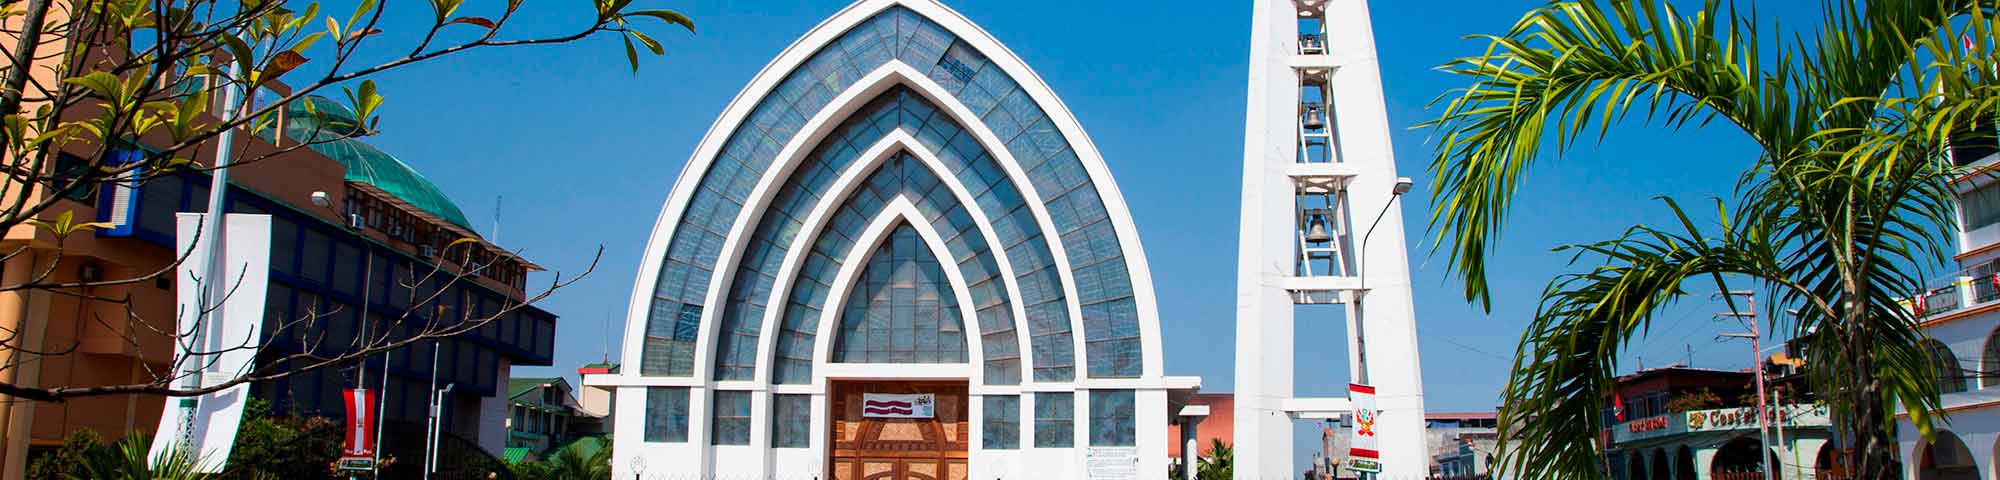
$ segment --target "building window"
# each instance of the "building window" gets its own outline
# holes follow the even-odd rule
[[[99,180],[94,178],[93,171],[98,166],[82,157],[65,153],[58,153],[54,173],[50,179],[51,187],[55,189],[70,187],[72,182],[76,182],[75,188],[61,192],[64,197],[80,202],[89,203],[95,199]],[[109,155],[115,157],[120,156],[122,151],[112,150]]]
[[[988,395],[983,397],[982,445],[984,449],[1003,450],[1012,450],[1019,448],[1020,428],[1019,422],[1020,412],[1020,397],[1015,395]]]
[[[898,226],[866,262],[866,268],[848,299],[840,319],[832,361],[844,363],[961,363],[967,361],[963,322],[954,293],[930,247],[911,226],[906,223]]]
[[[1090,406],[1090,446],[1136,446],[1135,395],[1134,390],[1094,390],[1089,393]]]
[[[645,409],[645,442],[666,442],[683,443],[688,441],[689,405],[689,389],[685,387],[648,387]]]
[[[1940,392],[1946,394],[1963,392],[1967,390],[1967,377],[1964,373],[1954,354],[1943,344],[1934,340],[1927,342],[1926,346],[1932,358],[1933,367],[1936,371]]]
[[[1973,191],[1962,194],[1960,198],[1960,205],[1963,216],[1963,230],[1972,231],[1996,224],[2000,224],[2000,182],[1979,187]]]
[[[1072,392],[1042,392],[1035,394],[1035,448],[1064,448],[1073,447],[1074,433],[1074,400]]]
[[[750,418],[751,404],[750,391],[716,391],[713,396],[713,434],[712,445],[750,445]]]
[[[782,448],[805,448],[809,446],[811,427],[811,396],[800,394],[779,394],[774,397],[773,447]]]

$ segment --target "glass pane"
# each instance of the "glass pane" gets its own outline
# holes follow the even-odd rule
[[[1020,433],[1019,434],[1020,397],[1013,395],[989,395],[983,397],[983,422],[982,447],[988,449],[1018,449]]]
[[[670,442],[683,443],[687,441],[689,388],[684,387],[648,387],[645,411],[645,442]]]
[[[809,446],[811,426],[811,396],[799,394],[781,394],[774,397],[773,447],[784,448],[805,448]]]
[[[1064,392],[1053,393],[1044,392],[1035,394],[1035,446],[1039,448],[1063,448],[1072,447],[1074,442],[1073,416],[1074,406],[1074,398],[1072,393]]]
[[[1091,431],[1090,446],[1135,446],[1136,431],[1134,398],[1136,393],[1132,390],[1095,390],[1090,392],[1090,427]]]

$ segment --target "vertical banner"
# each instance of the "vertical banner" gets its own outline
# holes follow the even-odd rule
[[[370,390],[365,389],[346,389],[343,396],[343,403],[346,408],[347,420],[340,464],[342,469],[365,470],[372,468],[376,446],[374,442],[374,425],[378,420],[375,408],[378,403],[379,392]]]
[[[178,332],[202,332],[175,338],[173,369],[176,375],[193,375],[205,388],[238,379],[252,368],[260,341],[268,287],[271,239],[270,215],[228,214],[223,216],[223,245],[217,252],[226,278],[214,279],[213,286],[227,292],[220,305],[210,305],[202,296],[209,259],[205,244],[212,240],[199,235],[202,213],[177,213],[176,252],[188,252],[174,272]],[[229,457],[249,394],[247,382],[197,397],[167,397],[148,456],[156,463],[171,455],[190,455],[196,463],[197,472],[219,473]]]
[[[1376,429],[1379,412],[1376,408],[1375,399],[1375,388],[1368,385],[1350,384],[1349,390],[1354,422],[1350,438],[1350,447],[1348,469],[1360,472],[1380,472],[1377,430]]]

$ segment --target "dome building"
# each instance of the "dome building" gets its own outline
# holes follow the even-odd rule
[[[1199,386],[1198,378],[1164,376],[1158,315],[1146,260],[1130,214],[1111,174],[1081,126],[1044,82],[1007,48],[967,19],[933,0],[859,0],[815,27],[779,55],[731,102],[696,148],[657,220],[633,291],[619,372],[588,376],[586,384],[615,391],[614,464],[618,476],[721,478],[1078,478],[1165,477],[1170,405]]]

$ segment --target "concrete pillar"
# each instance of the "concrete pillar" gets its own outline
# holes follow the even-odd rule
[[[41,350],[46,327],[48,296],[46,292],[35,290],[0,291],[0,335],[18,336],[19,349],[0,349],[0,381],[28,387],[38,386],[41,369],[34,356],[21,352]],[[27,450],[30,444],[36,403],[16,398],[0,399],[4,414],[0,414],[0,431],[4,431],[4,457],[0,457],[0,480],[22,480],[25,476]],[[38,271],[47,267],[39,264],[42,254],[30,250],[0,266],[0,284],[15,285],[29,282]]]

